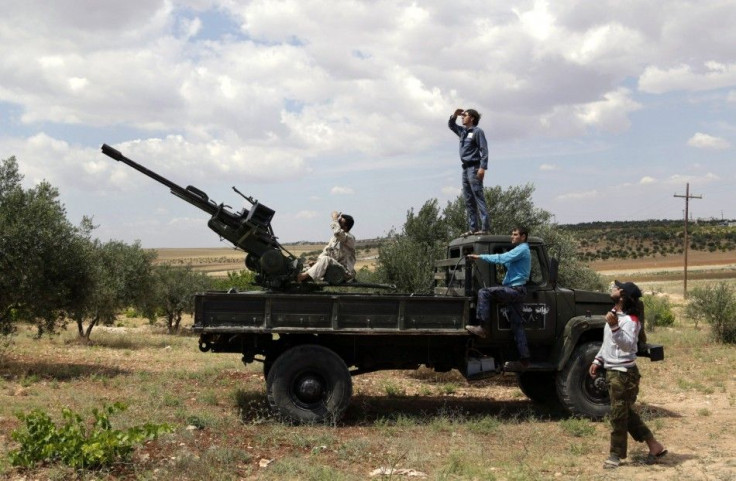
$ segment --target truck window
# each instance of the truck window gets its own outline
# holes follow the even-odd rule
[[[541,256],[541,246],[536,246],[530,245],[531,269],[528,285],[542,286],[546,284],[546,280],[544,276],[544,271],[542,267]],[[501,285],[506,272],[506,270],[503,265],[497,264],[492,264],[491,267],[492,271],[492,275],[495,279],[497,285]],[[511,250],[511,247],[496,247],[493,252],[495,254],[503,253]]]
[[[530,278],[528,284],[533,285],[540,286],[545,284],[542,266],[540,259],[540,246],[530,246],[531,262],[531,269]]]

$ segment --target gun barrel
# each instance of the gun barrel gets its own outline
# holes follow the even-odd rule
[[[173,191],[185,191],[185,189],[169,180],[126,157],[119,151],[104,143],[101,148],[102,152],[103,153],[116,160],[124,163],[137,170],[147,176],[167,186]]]

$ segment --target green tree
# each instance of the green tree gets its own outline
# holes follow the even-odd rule
[[[89,340],[93,328],[99,323],[109,325],[113,323],[118,313],[123,309],[131,306],[143,311],[145,315],[154,316],[150,309],[149,294],[154,286],[153,268],[156,252],[142,250],[139,242],[129,245],[119,241],[110,241],[106,243],[95,241],[89,244],[87,251],[87,263],[91,274],[77,303],[70,309],[68,314],[76,323],[79,336],[83,339]],[[89,322],[85,328],[85,321]]]
[[[396,285],[400,290],[418,293],[430,293],[433,288],[434,261],[443,256],[448,232],[444,220],[439,211],[436,199],[432,199],[424,204],[416,215],[412,209],[407,212],[407,219],[401,233],[391,232],[386,240],[379,248],[379,260],[376,272],[378,279],[382,282]]]
[[[440,212],[435,198],[426,202],[417,214],[411,208],[401,233],[392,232],[379,249],[378,276],[381,281],[394,284],[401,290],[419,293],[430,293],[433,287],[434,261],[445,256],[445,247],[448,241],[467,230],[466,211],[463,199],[459,196]],[[534,206],[532,199],[534,187],[531,183],[523,186],[510,187],[505,190],[498,186],[484,189],[490,213],[492,233],[510,233],[514,227],[523,226],[529,229],[530,235],[544,238],[552,254],[560,260],[559,283],[570,288],[600,289],[604,287],[601,278],[581,261],[577,252],[577,240],[570,234],[563,232],[550,222],[552,214]]]
[[[182,313],[192,313],[194,308],[193,295],[197,292],[204,291],[211,288],[213,281],[204,273],[194,271],[189,265],[184,267],[175,267],[168,264],[164,264],[155,267],[155,286],[152,292],[151,306],[164,315],[169,333],[179,332]]]
[[[40,335],[46,332],[53,332],[58,325],[64,323],[64,312],[78,300],[89,277],[89,270],[86,263],[86,249],[88,244],[91,224],[85,219],[78,228],[66,219],[65,207],[60,203],[58,190],[45,181],[29,189],[24,189],[21,184],[22,179],[15,156],[0,162],[0,275],[0,332],[7,335],[13,331],[15,321],[22,320],[34,322]]]
[[[703,287],[697,287],[690,292],[690,298],[686,308],[687,315],[696,321],[696,326],[698,320],[704,320],[712,326],[713,336],[718,342],[736,344],[736,289],[731,285],[725,282],[720,282],[714,285],[707,285]]]
[[[523,186],[511,186],[504,190],[501,186],[487,187],[484,190],[486,201],[489,208],[491,233],[510,233],[514,227],[523,226],[529,229],[532,236],[542,227],[549,224],[553,214],[534,206],[532,199],[535,188],[533,184],[527,184]],[[457,237],[468,228],[464,199],[460,196],[453,201],[448,203],[443,213],[449,234],[449,238]]]

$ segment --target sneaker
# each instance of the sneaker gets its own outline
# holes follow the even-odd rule
[[[614,454],[611,454],[608,459],[606,459],[603,465],[604,469],[614,469],[618,467],[619,467],[621,461],[620,460],[619,456]]]
[[[485,329],[478,325],[466,325],[466,330],[472,334],[477,336],[481,338],[486,338],[487,335]]]

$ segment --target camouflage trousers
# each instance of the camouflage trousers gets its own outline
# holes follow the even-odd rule
[[[635,441],[642,442],[652,438],[653,434],[633,408],[639,391],[639,382],[641,377],[637,367],[632,367],[626,372],[611,370],[606,370],[606,378],[608,382],[611,405],[610,421],[611,425],[610,448],[610,453],[618,455],[622,459],[627,457],[627,436],[629,432]]]

